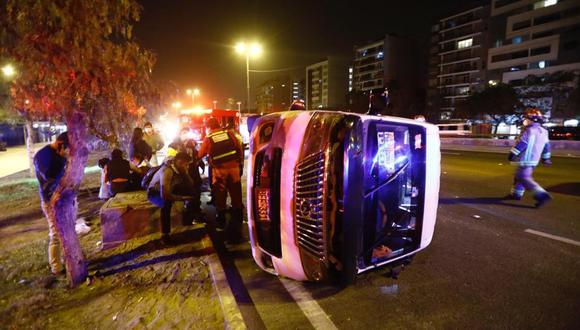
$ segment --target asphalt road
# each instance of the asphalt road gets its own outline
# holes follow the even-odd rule
[[[533,209],[533,201],[530,195],[522,201],[504,201],[500,198],[509,192],[514,168],[508,165],[505,154],[443,151],[440,203],[434,238],[430,246],[415,257],[413,263],[402,272],[398,279],[391,279],[386,268],[361,275],[355,284],[345,288],[319,283],[300,283],[279,279],[262,271],[254,264],[248,244],[221,256],[227,267],[227,276],[248,327],[252,329],[300,329],[323,328],[353,329],[430,328],[511,328],[524,329],[534,328],[551,329],[580,328],[580,158],[553,158],[553,167],[536,169],[536,179],[552,193],[555,200],[541,209]]]

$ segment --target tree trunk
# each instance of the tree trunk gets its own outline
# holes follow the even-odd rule
[[[33,125],[32,120],[31,120],[27,118],[25,122],[25,138],[29,167],[29,176],[31,177],[35,177],[35,173],[33,160],[35,151],[34,149],[33,130]]]
[[[64,259],[68,281],[71,286],[75,286],[82,283],[86,278],[88,274],[86,265],[78,237],[75,230],[75,226],[78,206],[76,199],[77,192],[82,180],[84,174],[84,170],[88,157],[88,149],[86,143],[87,128],[85,120],[85,115],[79,112],[76,112],[66,118],[67,128],[68,126],[69,150],[68,161],[64,175],[50,201],[48,208],[49,213],[53,213],[54,217],[48,216],[49,221],[56,221],[55,225],[60,241]]]

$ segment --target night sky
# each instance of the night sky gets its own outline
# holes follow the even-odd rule
[[[285,68],[299,68],[293,71],[302,75],[305,66],[321,60],[327,55],[351,57],[353,46],[376,40],[389,33],[427,40],[431,24],[444,15],[464,9],[467,1],[455,0],[357,1],[218,1],[140,0],[143,10],[141,21],[136,26],[136,36],[142,45],[156,53],[158,61],[154,73],[154,79],[161,84],[172,81],[182,88],[199,87],[202,93],[202,100],[209,106],[214,98],[222,104],[228,96],[245,100],[245,60],[235,53],[233,47],[238,40],[257,41],[263,43],[264,53],[262,57],[251,63],[251,69],[266,70]],[[272,73],[251,73],[251,83],[253,90],[262,81],[272,76]]]

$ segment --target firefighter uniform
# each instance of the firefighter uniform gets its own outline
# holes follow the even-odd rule
[[[541,113],[535,109],[529,109],[526,113],[526,118],[529,123],[518,138],[514,147],[510,150],[509,159],[512,165],[518,166],[515,173],[513,186],[510,195],[513,199],[520,200],[523,196],[526,189],[532,191],[536,200],[536,207],[541,206],[552,198],[533,178],[533,171],[541,160],[546,166],[551,164],[550,157],[551,157],[549,140],[547,130],[541,126]]]
[[[228,192],[231,200],[232,208],[231,219],[226,228],[226,237],[229,242],[240,242],[242,238],[243,206],[242,197],[241,177],[243,170],[243,164],[244,160],[243,149],[240,139],[233,131],[219,128],[214,128],[204,139],[200,148],[199,155],[200,158],[208,155],[210,165],[212,169],[212,193],[217,213],[216,224],[219,228],[223,228],[226,224],[226,214],[227,206],[226,204]]]

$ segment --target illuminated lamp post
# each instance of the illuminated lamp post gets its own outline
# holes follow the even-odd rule
[[[262,53],[262,46],[257,43],[253,43],[249,45],[243,42],[238,42],[235,47],[237,53],[245,56],[246,60],[246,84],[247,90],[246,107],[246,111],[249,112],[250,106],[250,80],[249,76],[250,68],[249,70],[250,57],[259,57]]]

